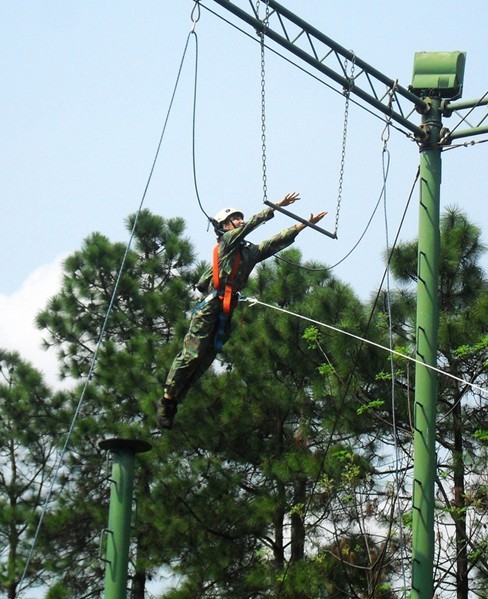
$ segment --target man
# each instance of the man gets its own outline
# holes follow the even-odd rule
[[[232,313],[237,303],[237,293],[243,289],[255,265],[292,244],[299,232],[305,228],[306,224],[300,223],[287,229],[258,245],[245,241],[245,237],[260,225],[274,217],[274,208],[267,208],[255,215],[246,223],[242,212],[234,208],[225,208],[214,217],[213,222],[218,239],[218,243],[214,251],[214,264],[202,275],[196,287],[204,294],[204,298],[194,309],[189,328],[183,342],[183,348],[175,358],[168,375],[163,396],[158,407],[158,421],[162,428],[171,429],[178,405],[189,389],[210,366],[218,353],[229,336]],[[298,193],[289,193],[275,205],[285,207],[300,199]],[[317,223],[325,216],[326,211],[310,216],[309,222]]]

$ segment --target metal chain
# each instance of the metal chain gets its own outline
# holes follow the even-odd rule
[[[354,53],[351,66],[351,74],[348,78],[349,82],[348,88],[344,90],[345,97],[344,120],[340,168],[337,203],[335,221],[334,235],[337,237],[338,225],[342,199],[344,172],[346,151],[349,105],[350,91],[354,82],[355,56]],[[346,57],[344,64],[344,70],[347,76],[348,61]]]
[[[263,22],[263,27],[259,33],[261,42],[260,41],[261,53],[261,138],[262,160],[263,197],[263,202],[267,201],[267,174],[266,151],[266,107],[265,84],[265,42],[265,32],[268,26],[269,14],[269,4],[267,0],[265,0],[266,8],[265,16]],[[260,0],[257,0],[256,7],[256,12],[259,18]]]

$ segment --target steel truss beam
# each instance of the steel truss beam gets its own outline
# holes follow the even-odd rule
[[[259,33],[264,31],[265,37],[269,38],[340,85],[345,93],[349,92],[355,95],[412,133],[420,141],[425,140],[427,134],[424,129],[409,120],[406,115],[411,112],[412,104],[418,112],[425,112],[428,108],[427,104],[420,98],[358,57],[351,51],[344,48],[274,0],[262,0],[261,6],[269,5],[269,15],[267,28],[258,16],[254,0],[247,0],[248,12],[231,0],[200,0],[200,4],[216,3],[248,24]],[[350,77],[346,71],[345,62],[356,65],[354,76]],[[408,111],[404,110],[400,104],[405,102],[409,104]]]

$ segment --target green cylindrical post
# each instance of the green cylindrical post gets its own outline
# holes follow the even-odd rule
[[[111,491],[106,546],[105,594],[104,599],[125,599],[127,595],[128,565],[132,508],[132,502],[135,454],[151,450],[151,445],[145,441],[118,439],[108,439],[100,442],[99,447],[112,452],[113,461],[111,479]]]
[[[421,149],[420,164],[420,198],[419,219],[416,351],[416,358],[428,366],[437,366],[438,322],[439,318],[438,291],[440,240],[440,209],[441,151],[437,144],[440,137],[440,100],[433,98],[430,111],[422,116],[423,124],[430,132],[429,139]],[[413,537],[412,574],[412,599],[433,599],[434,524],[434,492],[436,465],[435,441],[437,402],[437,373],[425,366],[417,364],[415,384],[414,427]]]

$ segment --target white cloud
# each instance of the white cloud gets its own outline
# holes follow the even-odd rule
[[[48,299],[60,291],[62,272],[62,263],[66,256],[60,256],[53,262],[42,266],[31,273],[23,283],[19,290],[9,295],[0,294],[0,347],[10,351],[17,351],[23,360],[27,361],[44,374],[46,383],[53,387],[59,387],[60,383],[57,376],[57,366],[55,350],[45,351],[42,347],[42,333],[35,326],[36,315],[46,306]]]

